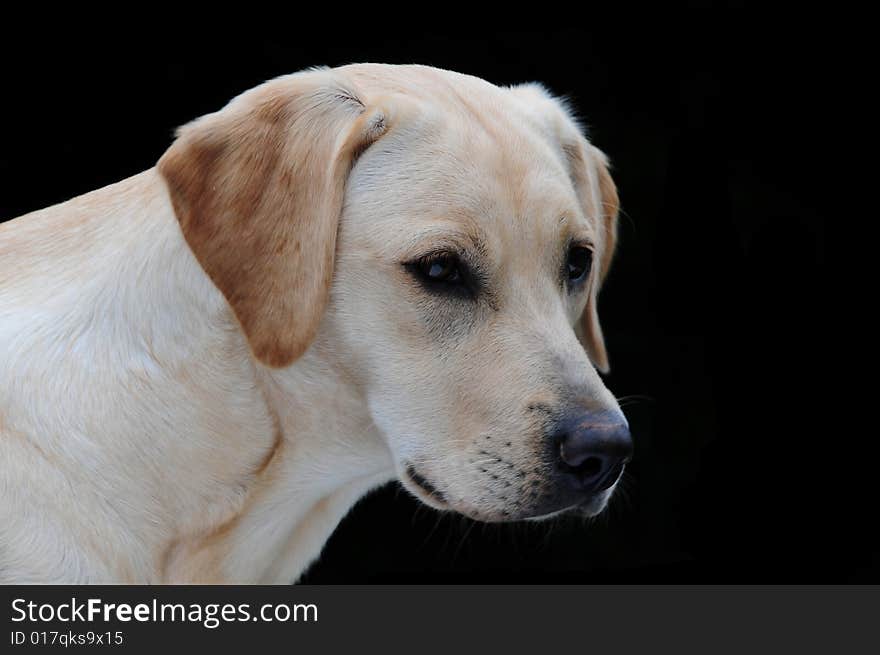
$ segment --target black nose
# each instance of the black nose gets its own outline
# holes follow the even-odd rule
[[[610,488],[619,478],[626,463],[631,459],[633,451],[633,442],[627,425],[620,415],[594,414],[585,413],[570,418],[561,424],[554,443],[557,449],[559,470],[567,481],[583,492],[596,493]]]

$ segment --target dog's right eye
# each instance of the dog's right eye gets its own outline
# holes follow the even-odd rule
[[[422,284],[431,291],[444,292],[463,292],[468,291],[467,278],[468,280],[467,269],[458,256],[452,253],[443,252],[425,256],[406,264],[406,268],[417,277]]]
[[[418,272],[426,279],[432,282],[451,284],[459,282],[462,276],[459,267],[459,263],[457,258],[451,255],[444,254],[424,258],[417,262]]]

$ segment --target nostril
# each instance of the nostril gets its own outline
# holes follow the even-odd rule
[[[567,456],[564,442],[560,448],[560,457],[562,466],[567,472],[575,474],[580,478],[586,480],[594,477],[602,473],[605,468],[605,463],[602,457],[592,455],[588,455],[575,457]]]
[[[576,422],[572,421],[556,434],[557,464],[566,484],[574,484],[578,490],[594,493],[602,492],[614,485],[621,475],[625,466],[632,456],[632,440],[625,424],[607,424],[589,423],[581,418]]]
[[[591,457],[592,453],[588,450],[581,447],[582,445],[575,439],[568,435],[564,435],[559,446],[559,456],[563,464],[573,468],[577,468],[586,463],[587,459],[599,459],[596,457]]]
[[[597,457],[589,457],[579,465],[573,467],[576,472],[585,478],[593,477],[599,474],[603,468],[603,463],[601,459]]]
[[[587,457],[577,464],[573,465],[566,462],[564,457],[560,463],[561,470],[567,478],[576,482],[578,488],[595,493],[602,491],[614,485],[622,473],[626,460],[621,458],[613,457],[603,457],[594,455]]]

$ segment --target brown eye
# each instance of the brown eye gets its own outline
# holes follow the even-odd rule
[[[415,267],[417,271],[424,279],[433,283],[452,284],[456,284],[461,281],[461,273],[458,259],[452,255],[442,254],[430,256],[418,261]]]
[[[592,259],[592,252],[587,248],[579,246],[574,246],[569,251],[567,265],[567,276],[570,283],[574,283],[579,282],[586,278],[590,270]]]
[[[438,251],[404,263],[405,268],[415,279],[426,292],[442,297],[468,299],[474,300],[485,282],[479,272],[470,267],[455,253],[447,251]]]

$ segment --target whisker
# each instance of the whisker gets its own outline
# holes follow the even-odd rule
[[[656,399],[652,397],[647,395],[637,394],[633,394],[617,397],[616,398],[617,403],[628,403],[641,401],[648,402],[656,402]]]
[[[632,216],[621,207],[616,206],[612,203],[602,202],[602,204],[612,209],[616,209],[619,216],[624,217],[628,222],[632,229],[633,234],[638,235],[637,225],[634,220]]]
[[[434,525],[425,538],[420,548],[424,548],[428,543],[444,519],[448,515],[444,512],[437,512],[438,516],[437,520]]]
[[[469,523],[470,523],[459,542],[459,543],[454,552],[452,558],[452,564],[454,564],[467,538],[477,523],[478,522],[468,519]]]

